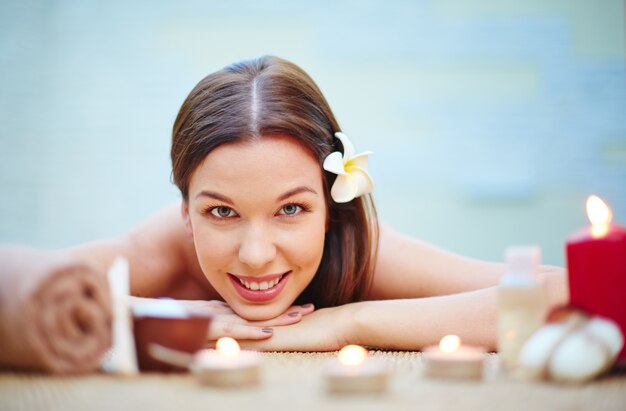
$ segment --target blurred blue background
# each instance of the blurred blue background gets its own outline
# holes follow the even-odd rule
[[[597,193],[614,208],[614,220],[626,225],[626,123],[625,8],[622,0],[501,1],[497,0],[349,1],[319,0],[315,2],[235,1],[22,1],[0,0],[0,240],[46,247],[62,247],[98,238],[119,235],[164,205],[180,198],[170,179],[169,146],[172,123],[185,96],[202,77],[234,61],[270,53],[293,61],[309,72],[323,90],[343,128],[360,150],[372,149],[371,170],[377,184],[375,195],[381,220],[393,227],[450,250],[476,258],[501,260],[504,247],[515,244],[540,244],[546,263],[564,265],[564,243],[571,232],[587,224],[583,203],[588,194]]]

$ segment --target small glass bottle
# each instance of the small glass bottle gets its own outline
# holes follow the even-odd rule
[[[511,370],[516,366],[519,353],[527,339],[539,328],[543,325],[546,313],[546,307],[543,283],[537,279],[537,270],[540,264],[541,254],[540,248],[536,246],[519,246],[507,248],[505,255],[507,266],[507,271],[501,278],[498,293],[498,349],[500,358],[505,370]]]

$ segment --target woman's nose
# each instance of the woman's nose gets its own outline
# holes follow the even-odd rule
[[[270,233],[261,225],[250,225],[243,234],[239,250],[239,260],[243,263],[253,268],[257,269],[262,268],[272,261],[276,256],[276,248]]]

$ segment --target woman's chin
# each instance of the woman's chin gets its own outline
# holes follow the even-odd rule
[[[244,305],[238,304],[230,307],[235,311],[235,313],[242,318],[249,321],[264,321],[273,319],[284,313],[290,305],[283,307],[283,305],[276,304],[266,305]]]

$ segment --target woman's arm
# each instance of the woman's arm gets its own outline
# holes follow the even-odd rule
[[[356,344],[387,349],[416,350],[439,341],[442,336],[449,334],[458,334],[464,342],[482,345],[491,350],[495,344],[495,314],[496,292],[495,288],[481,290],[447,296],[413,299],[366,301],[318,310],[303,318],[301,322],[287,327],[276,327],[272,338],[268,340],[242,342],[242,346],[267,351],[328,351],[337,350],[348,344]]]
[[[351,343],[394,349],[418,349],[427,345],[436,344],[445,335],[456,334],[466,343],[484,347],[489,350],[495,350],[497,345],[497,324],[498,286],[448,295],[414,299],[367,301],[355,304],[351,307],[346,306],[353,323],[348,327],[347,340]],[[546,313],[554,307],[567,304],[569,298],[564,273],[560,272],[548,272],[541,275],[541,280],[545,288]]]
[[[243,341],[243,345],[251,348],[270,351],[326,351],[337,350],[347,344],[357,344],[388,349],[416,350],[438,342],[446,334],[457,334],[465,343],[483,346],[490,351],[496,349],[497,305],[497,286],[481,289],[448,295],[420,298],[370,301],[366,301],[318,310],[303,318],[301,322],[287,327],[276,327],[272,338],[264,341]],[[567,289],[564,284],[564,277],[562,273],[549,273],[543,275],[546,286],[546,296],[548,308],[568,303]]]
[[[434,247],[398,233],[384,227],[381,231],[380,249],[372,289],[367,301],[319,310],[303,318],[300,323],[287,327],[276,327],[273,338],[260,342],[243,342],[247,346],[264,350],[289,350],[300,351],[335,350],[351,343],[390,349],[402,349],[413,350],[437,343],[445,334],[456,334],[466,343],[479,345],[492,350],[496,348],[497,306],[497,284],[505,269],[505,264],[479,261],[459,256]],[[568,303],[568,293],[565,272],[562,268],[541,266],[539,276],[545,285],[547,309]]]
[[[501,264],[491,263],[475,260],[454,254],[398,232],[386,226],[381,226],[378,256],[369,298],[374,300],[387,299],[413,298],[451,294],[488,287],[496,285],[505,267]]]
[[[382,225],[379,245],[378,256],[371,289],[368,298],[372,300],[413,298],[439,296],[452,294],[496,286],[507,267],[503,264],[472,259],[449,252],[395,231],[388,227]],[[558,267],[540,266],[539,275],[558,274],[563,276],[564,270]]]

